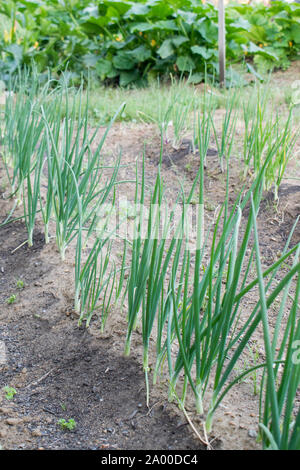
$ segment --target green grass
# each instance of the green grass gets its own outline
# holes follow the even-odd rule
[[[126,102],[126,107],[120,115],[117,120],[125,122],[131,122],[136,123],[143,122],[150,123],[159,121],[160,110],[167,107],[170,102],[170,96],[175,96],[179,94],[183,97],[182,101],[186,104],[193,100],[197,109],[202,109],[204,102],[203,92],[204,84],[197,86],[188,83],[188,79],[174,79],[171,75],[168,81],[161,82],[158,80],[153,80],[146,88],[134,88],[128,89],[120,87],[91,86],[89,93],[89,117],[91,126],[98,123],[107,123],[114,115],[114,110],[117,109],[120,103]],[[270,102],[274,102],[277,106],[287,110],[291,104],[291,98],[294,92],[290,84],[287,83],[284,87],[280,87],[276,86],[276,79],[275,75],[268,75],[265,82],[259,85],[262,94],[268,94]],[[207,87],[212,95],[212,104],[215,109],[225,108],[227,97],[231,93],[230,89],[221,89],[208,81]],[[246,103],[250,103],[254,104],[253,97],[253,87],[255,90],[255,84],[251,83],[241,88],[241,94]],[[82,101],[84,105],[87,99],[86,91],[84,91]],[[234,105],[239,108],[239,101]]]
[[[107,123],[113,118],[115,109],[117,109],[122,102],[126,102],[126,107],[118,117],[118,121],[138,123],[149,123],[158,122],[160,119],[161,110],[167,108],[173,96],[180,94],[181,100],[184,104],[188,105],[190,101],[194,102],[197,108],[203,107],[203,96],[202,91],[198,91],[196,86],[184,84],[183,80],[176,80],[171,77],[168,83],[162,83],[157,80],[151,82],[148,87],[127,89],[119,87],[114,88],[101,86],[91,87],[88,98],[89,104],[89,117],[91,125]],[[212,94],[215,108],[222,107],[226,99],[226,91],[220,91],[217,87],[212,87],[213,92]],[[87,100],[87,95],[84,91],[82,101],[84,105]],[[63,103],[63,110],[65,108]]]

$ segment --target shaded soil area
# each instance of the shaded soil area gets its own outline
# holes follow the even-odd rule
[[[296,223],[299,216],[300,218],[300,185],[291,184],[287,183],[283,183],[279,189],[278,202],[274,202],[273,194],[271,191],[267,194],[262,202],[261,209],[260,220],[263,225],[263,222],[273,225],[274,229],[272,234],[267,234],[272,236],[271,242],[277,241],[279,250],[285,242],[286,243],[292,230],[293,230],[291,241],[291,245],[294,245],[300,242],[300,224]]]

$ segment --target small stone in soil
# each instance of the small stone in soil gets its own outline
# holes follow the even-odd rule
[[[248,432],[249,437],[254,438],[258,437],[257,436],[257,432],[255,430],[251,429],[249,429]]]

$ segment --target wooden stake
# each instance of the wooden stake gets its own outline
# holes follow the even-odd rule
[[[225,84],[226,55],[225,34],[225,13],[224,0],[218,0],[218,35],[219,57],[219,77],[220,85],[222,88]]]

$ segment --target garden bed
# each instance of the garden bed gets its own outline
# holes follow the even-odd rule
[[[0,339],[6,346],[6,363],[1,365],[0,386],[10,385],[18,392],[10,403],[2,394],[0,405],[0,442],[3,448],[18,449],[44,448],[49,449],[204,449],[175,404],[168,402],[164,384],[151,388],[151,408],[146,408],[144,377],[139,361],[141,354],[141,340],[135,336],[132,356],[123,358],[125,321],[123,312],[113,312],[109,319],[109,325],[102,335],[93,321],[90,328],[79,327],[73,310],[72,285],[72,248],[68,251],[66,264],[61,262],[54,244],[45,245],[43,234],[36,228],[32,249],[22,243],[27,239],[26,229],[22,222],[14,222],[0,229],[1,258],[0,289],[1,310],[0,319]],[[215,426],[213,448],[256,449],[257,398],[251,392],[251,383],[242,383],[224,403],[223,412],[219,411]],[[280,192],[279,205],[275,208],[267,193],[259,217],[261,250],[266,262],[273,261],[286,242],[291,226],[299,212],[299,186],[286,183]],[[153,130],[150,126],[117,124],[108,138],[106,152],[113,155],[116,135],[123,150],[122,163],[131,165],[126,169],[127,176],[133,176],[134,159],[141,151],[148,134],[146,175],[150,182],[154,177],[157,166],[159,139],[153,141]],[[174,199],[178,186],[175,182],[180,173],[190,185],[196,170],[195,158],[183,150],[183,157],[176,162],[163,163],[163,173],[170,193]],[[206,201],[214,208],[223,201],[224,190],[224,175],[217,171],[215,175],[206,176]],[[62,431],[57,422],[62,418],[74,418],[77,424],[75,431]],[[25,286],[17,291],[16,301],[9,306],[6,302],[7,298],[16,291],[16,283],[20,278]],[[12,203],[2,198],[0,206],[1,220],[8,214]],[[234,174],[230,185],[233,195],[239,185],[238,174]],[[210,165],[217,164],[216,157],[211,150]],[[195,415],[192,419],[201,432],[200,421]],[[294,236],[296,242],[300,240],[299,229]]]
[[[69,245],[66,252],[66,260],[62,263],[55,241],[55,224],[49,226],[51,243],[45,244],[44,227],[40,218],[37,222],[33,234],[33,247],[27,245],[28,232],[22,220],[23,208],[19,206],[14,213],[15,220],[0,227],[0,442],[3,449],[127,449],[198,450],[207,448],[202,417],[195,412],[195,397],[188,391],[185,406],[190,422],[180,410],[177,403],[168,401],[168,374],[163,374],[155,386],[150,383],[150,402],[147,408],[145,380],[142,366],[143,358],[143,344],[140,324],[132,336],[130,357],[124,357],[127,324],[127,300],[122,307],[111,305],[104,332],[100,331],[101,321],[95,313],[88,328],[78,322],[78,315],[74,309],[74,286],[75,242]],[[136,161],[142,162],[143,152],[145,156],[145,186],[153,188],[158,170],[161,140],[156,126],[151,123],[115,123],[107,136],[102,152],[108,177],[121,149],[121,164],[118,177],[122,184],[120,192],[133,204],[135,196]],[[280,258],[296,219],[300,214],[299,154],[299,137],[276,200],[272,189],[264,192],[257,218],[258,232],[262,266],[266,269]],[[225,397],[215,413],[213,431],[209,436],[209,446],[214,449],[257,449],[262,446],[258,439],[258,375],[252,374],[235,385]],[[162,153],[161,174],[168,202],[175,203],[182,185],[187,193],[192,186],[199,168],[199,154],[192,152],[190,134],[177,149],[167,142]],[[221,171],[215,139],[211,135],[204,172],[204,201],[206,226],[215,221],[216,213],[224,201],[226,193],[226,173]],[[248,188],[251,180],[244,182],[240,146],[233,147],[229,163],[228,198],[229,207],[233,205],[243,185]],[[237,376],[249,366],[266,361],[262,328],[258,327],[249,344],[249,350],[237,364],[233,372]],[[0,210],[0,224],[4,221],[13,207],[13,201],[7,198],[6,188],[4,183],[1,187]],[[246,294],[241,311],[241,321],[246,320],[257,300],[257,290],[253,289]],[[150,377],[155,365],[155,342],[151,337],[149,351]],[[250,210],[249,201],[241,215],[241,233],[244,233]],[[62,429],[60,419],[73,419],[77,425],[73,430]],[[300,224],[294,230],[290,246],[300,243]],[[116,243],[111,254],[116,263],[123,244]],[[274,327],[277,313],[273,306],[269,311],[270,326]],[[17,392],[9,401],[3,389],[7,385]],[[224,109],[218,109],[215,114],[216,122],[224,117]],[[83,256],[88,257],[91,247],[90,242],[82,250]],[[105,130],[101,128],[99,136],[93,143],[93,152]],[[6,181],[4,167],[0,166],[1,183]],[[46,197],[47,185],[41,186],[41,198]],[[281,87],[284,82],[284,73],[277,76]],[[293,81],[293,77],[287,74],[287,85]],[[294,406],[299,407],[300,397],[299,392]],[[192,430],[191,421],[202,439]],[[137,170],[141,178],[141,164]],[[147,193],[146,204],[150,201]]]

